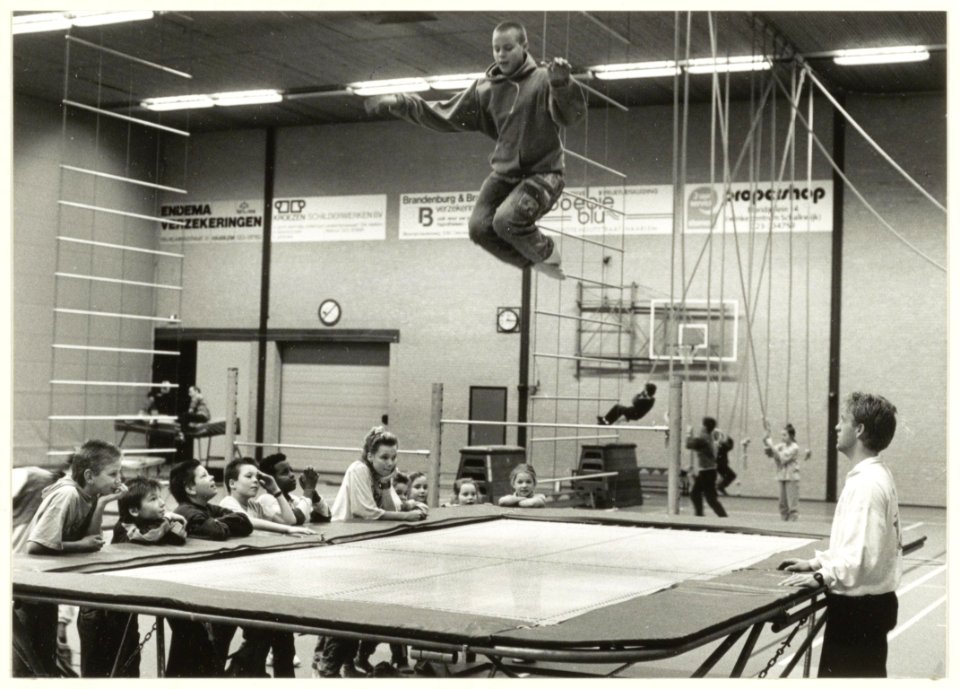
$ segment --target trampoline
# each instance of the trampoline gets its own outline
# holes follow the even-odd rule
[[[774,531],[732,521],[645,515],[587,516],[567,510],[539,510],[534,514],[484,506],[435,511],[426,522],[415,524],[348,523],[323,525],[326,540],[299,541],[263,534],[225,543],[193,541],[183,548],[119,545],[83,558],[17,558],[14,562],[14,598],[74,603],[168,617],[179,617],[405,643],[435,659],[455,662],[465,656],[483,656],[491,670],[512,674],[503,658],[578,663],[629,663],[675,656],[722,638],[720,645],[692,674],[702,676],[749,630],[732,674],[739,677],[765,623],[781,629],[823,606],[822,590],[778,587],[784,576],[775,566],[791,554],[809,555],[814,547],[825,547],[825,535],[786,524]]]

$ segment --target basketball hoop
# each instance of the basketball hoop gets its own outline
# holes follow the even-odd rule
[[[677,351],[679,360],[682,365],[687,366],[691,365],[694,360],[694,355],[697,349],[697,345],[686,345],[682,344],[677,346]]]

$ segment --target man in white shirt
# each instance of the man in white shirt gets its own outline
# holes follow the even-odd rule
[[[856,392],[847,397],[837,427],[837,449],[854,462],[836,507],[828,550],[815,552],[813,560],[787,559],[778,567],[796,573],[782,581],[781,586],[827,587],[827,620],[817,677],[886,677],[887,633],[896,626],[898,606],[896,594],[902,571],[902,543],[898,501],[892,473],[878,455],[891,443],[896,427],[896,408],[882,396]]]

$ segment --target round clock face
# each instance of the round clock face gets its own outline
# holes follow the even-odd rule
[[[513,332],[518,328],[519,322],[519,315],[516,310],[509,308],[505,308],[498,313],[498,327],[501,332]]]
[[[341,316],[341,309],[339,303],[332,299],[326,299],[319,305],[318,314],[320,320],[324,325],[331,326],[335,325],[339,320]]]

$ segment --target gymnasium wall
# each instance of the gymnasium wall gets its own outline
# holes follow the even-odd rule
[[[492,143],[479,134],[441,135],[396,121],[283,129],[277,135],[276,196],[382,193],[388,196],[386,241],[274,243],[271,270],[270,328],[318,328],[317,307],[324,298],[337,298],[344,310],[336,329],[399,329],[400,342],[391,346],[391,423],[406,448],[429,447],[430,382],[445,383],[444,417],[467,417],[469,385],[500,385],[510,389],[508,416],[515,419],[519,336],[496,333],[496,307],[520,304],[520,272],[499,264],[467,240],[398,240],[398,193],[477,189],[485,176]],[[759,451],[764,411],[776,435],[787,419],[797,426],[801,447],[811,447],[812,459],[803,466],[803,499],[823,499],[827,445],[833,438],[826,424],[829,328],[831,236],[774,234],[772,244],[741,227],[705,245],[703,235],[687,236],[682,252],[693,299],[710,297],[743,300],[740,268],[758,296],[750,334],[741,319],[739,362],[725,369],[725,382],[707,385],[694,374],[685,389],[684,426],[709,411],[738,439],[752,438],[746,465],[736,457],[742,495],[775,495],[772,462]],[[886,393],[901,409],[901,428],[889,452],[904,503],[945,505],[945,284],[942,276],[888,236],[848,192],[846,199],[842,337],[842,392],[858,386]],[[185,246],[183,325],[192,328],[255,328],[258,321],[261,247],[254,243],[192,243]],[[588,124],[568,131],[568,147],[628,174],[627,184],[671,184],[673,109],[649,106],[626,113],[592,110]],[[943,97],[914,96],[909,99],[849,97],[849,109],[896,159],[942,199],[945,180]],[[191,140],[187,184],[190,200],[207,201],[262,197],[264,132],[251,130],[194,135]],[[943,258],[943,215],[882,165],[850,131],[846,162],[851,177],[894,226]],[[641,370],[633,378],[584,376],[576,380],[574,362],[537,358],[530,371],[539,393],[629,399],[649,375]],[[625,283],[637,282],[640,296],[667,296],[670,291],[670,236],[628,237],[622,271]],[[709,111],[698,105],[690,110],[687,179],[698,183],[710,180]],[[779,161],[789,121],[781,98],[775,122],[764,119],[760,146],[744,159],[760,181],[770,179],[772,141]],[[563,241],[566,269],[586,277],[621,278],[619,254],[603,266],[601,250]],[[575,322],[539,316],[533,349],[571,356],[577,349]],[[555,405],[546,401],[533,403],[533,420],[593,422],[609,402]],[[574,442],[534,443],[534,462],[544,475],[567,473],[577,460]],[[538,308],[576,315],[576,286],[539,280],[537,290]],[[622,434],[623,441],[637,442],[642,465],[666,465],[663,436]],[[568,160],[567,186],[617,184],[615,178]],[[453,426],[444,432],[443,472],[454,472],[467,430]],[[747,105],[733,105],[729,148],[732,164],[747,134]],[[650,376],[660,387],[657,405],[643,423],[662,423],[667,406],[666,366],[662,365]],[[818,101],[815,123],[826,149],[832,149],[830,111]],[[830,178],[829,166],[815,154],[814,179]],[[267,409],[267,440],[272,439],[278,410]],[[796,179],[805,180],[803,146],[798,146]],[[757,362],[745,358],[748,334],[753,336]],[[722,177],[722,150],[718,144],[714,176]],[[169,313],[171,304],[160,297],[156,313]],[[905,137],[903,131],[930,132],[927,136]],[[841,455],[838,472],[842,481],[847,465]],[[18,284],[18,307],[26,299]],[[27,246],[17,240],[17,257]]]
[[[519,305],[520,274],[493,261],[466,240],[398,240],[397,235],[397,193],[476,189],[486,174],[491,143],[479,135],[440,135],[397,122],[290,128],[278,132],[276,196],[387,193],[387,239],[383,242],[275,243],[272,260],[270,328],[314,328],[318,303],[327,296],[340,300],[344,314],[337,328],[398,328],[401,334],[392,354],[390,416],[406,447],[429,447],[430,382],[444,382],[446,418],[466,417],[469,385],[504,385],[510,389],[509,416],[515,416],[518,336],[495,333],[496,306]],[[724,383],[704,384],[695,373],[685,390],[685,425],[710,412],[736,437],[753,439],[746,458],[735,458],[743,495],[774,495],[773,463],[758,451],[764,412],[776,437],[786,420],[797,426],[799,441],[813,456],[803,467],[802,497],[823,499],[827,443],[832,441],[826,418],[828,393],[831,236],[774,234],[771,243],[741,227],[705,246],[703,235],[686,237],[684,251],[690,298],[710,297],[743,300],[743,285],[750,279],[755,304],[750,334],[742,320],[740,361],[724,370]],[[672,108],[650,107],[626,113],[593,110],[588,124],[568,131],[568,147],[628,174],[628,184],[669,184],[672,180]],[[256,326],[256,289],[252,282],[244,290],[235,282],[237,273],[256,278],[260,255],[254,246],[192,245],[185,282],[206,296],[184,308],[187,325]],[[194,140],[196,199],[241,198],[262,188],[256,132],[202,135]],[[628,399],[648,376],[641,370],[633,378],[586,376],[576,379],[574,362],[535,357],[532,378],[541,394]],[[641,296],[670,294],[670,237],[628,237],[622,274],[625,283],[637,282]],[[747,179],[751,163],[757,180],[767,180],[779,166],[789,122],[782,98],[775,118],[764,117],[753,153],[745,156],[739,179]],[[687,178],[692,183],[710,180],[710,112],[703,106],[690,109]],[[613,254],[603,269],[602,252],[565,239],[563,251],[568,271],[596,279],[620,281],[620,256]],[[944,414],[930,416],[928,433],[901,436],[902,446],[890,449],[929,459],[929,476],[942,472]],[[533,349],[571,356],[577,348],[576,322],[540,316]],[[534,402],[533,420],[591,422],[610,402],[570,403]],[[573,441],[534,443],[533,460],[544,474],[566,473],[576,462],[578,449]],[[577,314],[575,285],[538,281],[538,309]],[[922,282],[905,278],[901,293],[914,312],[939,320],[944,297],[919,299]],[[938,150],[942,135],[935,121],[943,99],[912,98],[914,114],[933,135],[925,145]],[[662,434],[622,435],[624,441],[637,442],[642,465],[666,464]],[[568,161],[567,185],[616,184],[616,179],[577,161]],[[943,347],[910,372],[910,379],[924,378],[943,396]],[[746,105],[734,105],[731,117],[729,164],[735,161],[749,128]],[[458,448],[466,443],[466,429],[450,426],[444,433],[443,471],[455,471]],[[856,149],[848,160],[852,176],[864,176],[864,194],[887,202],[892,178],[876,180],[855,167]],[[914,495],[906,478],[901,481],[904,502],[944,504],[941,480]],[[842,371],[861,369],[862,386],[883,375],[854,350],[845,349]],[[846,344],[864,328],[845,289],[843,330]],[[660,402],[644,423],[662,423],[667,401],[666,367],[661,365],[651,378],[660,384]],[[818,104],[814,123],[826,149],[832,148],[832,122],[823,102]],[[942,247],[943,224],[930,209],[920,205],[915,212],[928,219],[916,231],[933,233]],[[866,231],[848,194],[848,242]],[[814,179],[829,179],[830,166],[815,154]],[[802,183],[806,176],[802,144],[793,174]],[[869,272],[879,256],[866,255],[851,264]],[[722,148],[718,143],[713,176],[722,178]],[[223,263],[232,267],[227,287],[218,286]],[[929,166],[927,174],[943,179],[943,162]],[[888,393],[894,400],[902,387],[925,389],[902,381]],[[752,334],[757,362],[744,356]],[[898,249],[885,253],[890,260],[907,261]],[[930,438],[922,447],[912,446],[916,435]],[[915,143],[904,156],[923,154]],[[873,293],[860,291],[861,297],[875,304]],[[882,109],[863,107],[879,120]],[[873,344],[892,358],[896,350]]]
[[[92,437],[115,437],[110,421],[48,421],[48,415],[133,413],[142,405],[145,389],[97,387],[58,386],[52,395],[50,379],[130,381],[150,381],[150,358],[140,355],[59,350],[54,359],[52,343],[144,348],[152,343],[152,323],[64,314],[54,321],[54,304],[68,308],[152,315],[156,307],[151,289],[54,277],[59,250],[61,272],[152,282],[155,262],[149,255],[57,242],[56,236],[64,235],[120,244],[152,245],[150,237],[132,236],[149,232],[143,221],[98,213],[59,205],[58,199],[149,214],[155,212],[153,192],[144,193],[144,188],[60,170],[61,163],[147,180],[156,169],[156,146],[151,135],[129,134],[127,126],[100,121],[85,113],[70,112],[64,124],[59,107],[17,94],[14,99],[13,260],[14,465],[48,464],[47,449],[69,449]]]
[[[898,408],[898,434],[884,455],[892,464],[901,502],[946,505],[947,313],[947,274],[929,264],[900,242],[849,192],[845,202],[846,227],[844,241],[841,390],[870,389],[888,397]],[[849,101],[849,112],[882,148],[941,204],[946,205],[947,160],[946,133],[946,101],[943,96],[863,97]],[[847,163],[849,174],[885,220],[914,245],[942,266],[947,264],[945,214],[906,181],[855,132],[848,132]],[[839,480],[844,476],[850,465],[841,457]]]

